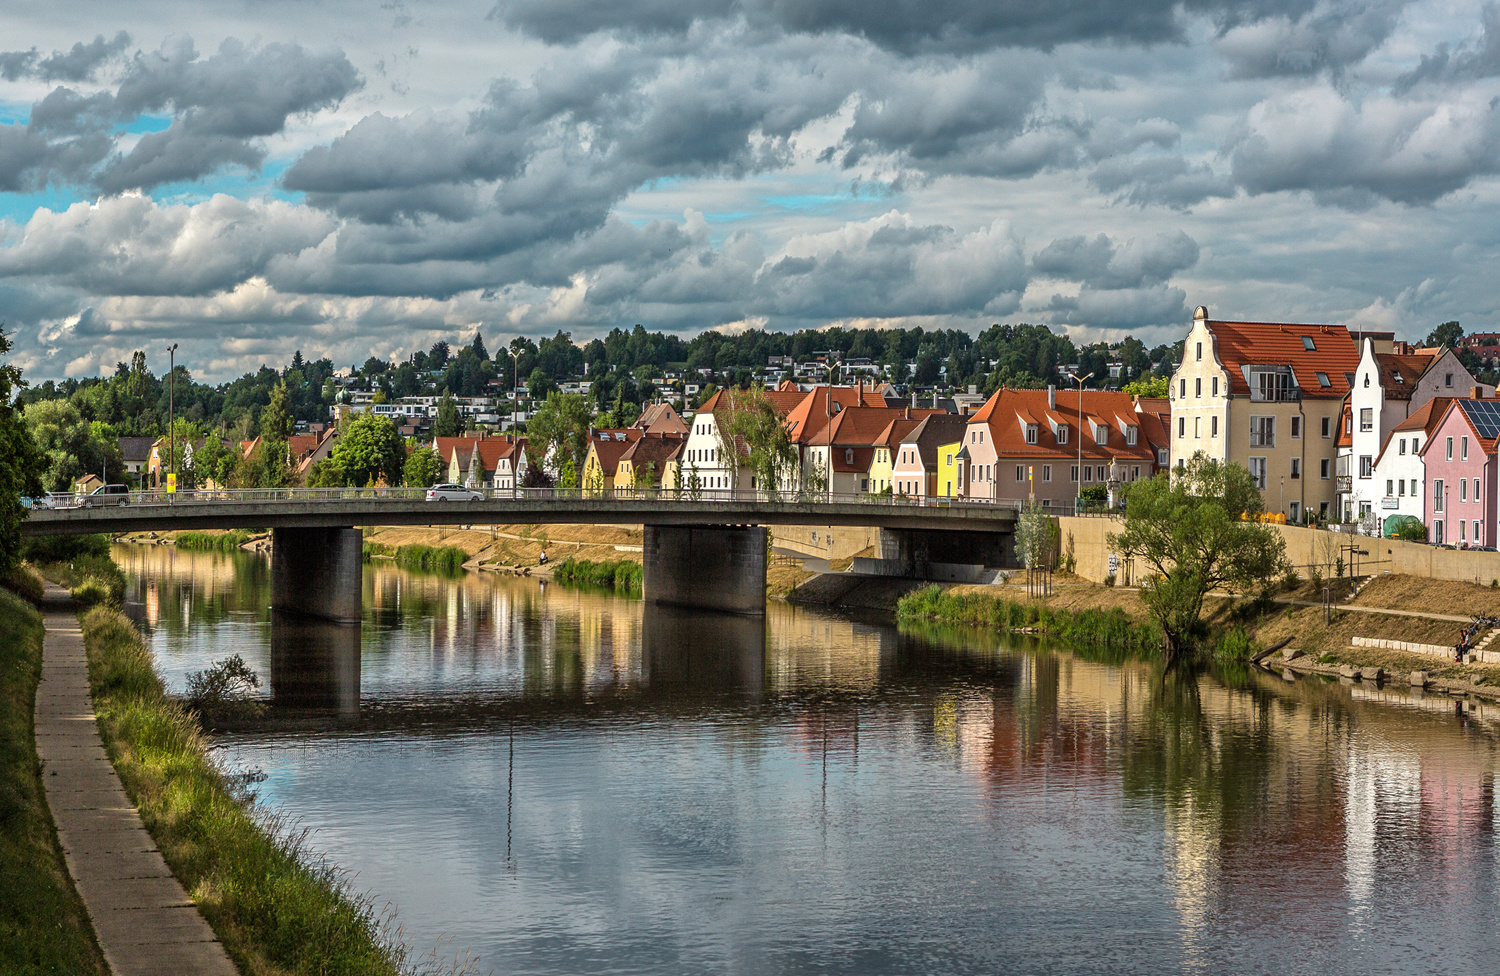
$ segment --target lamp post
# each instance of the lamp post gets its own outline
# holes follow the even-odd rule
[[[832,416],[831,401],[831,391],[833,387],[833,373],[839,364],[835,359],[834,352],[830,350],[827,357],[829,380],[825,395],[825,409],[827,417],[825,425],[825,435],[827,442],[826,487],[827,502],[831,503],[833,466],[832,457],[833,445],[831,429]]]
[[[1082,462],[1083,428],[1084,421],[1082,408],[1083,404],[1082,396],[1083,384],[1094,376],[1092,372],[1080,378],[1076,373],[1067,374],[1078,384],[1078,460],[1075,496],[1075,515],[1077,515],[1082,501]]]
[[[175,476],[177,469],[175,453],[174,404],[175,364],[175,352],[179,347],[179,343],[174,343],[168,347],[169,357],[169,374],[168,378],[169,396],[169,455],[168,459],[171,470],[169,474]],[[172,486],[175,490],[175,479]]]

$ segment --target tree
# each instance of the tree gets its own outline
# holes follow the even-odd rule
[[[1033,506],[1021,512],[1016,523],[1015,543],[1017,554],[1026,568],[1034,571],[1049,567],[1052,548],[1052,518],[1044,509]]]
[[[315,463],[309,472],[306,482],[306,488],[336,488],[346,486],[347,478],[343,469],[333,457],[328,457]]]
[[[548,395],[546,400],[527,423],[528,442],[542,451],[543,458],[550,455],[560,473],[566,463],[571,462],[575,470],[582,469],[588,450],[588,434],[593,415],[589,401],[581,394],[566,394],[554,391]],[[571,486],[564,483],[563,487],[576,487],[576,482]]]
[[[480,331],[476,330],[475,336],[470,347],[479,360],[486,360],[490,358],[487,351]]]
[[[434,425],[434,435],[440,437],[455,437],[461,435],[464,429],[464,424],[455,400],[449,391],[445,390],[443,395],[439,402],[436,421]]]
[[[431,447],[422,447],[414,450],[407,456],[403,469],[402,480],[407,487],[431,487],[441,477],[444,467],[440,457]]]
[[[272,390],[268,406],[261,412],[260,431],[262,437],[266,442],[275,441],[285,443],[291,435],[293,428],[293,419],[290,406],[287,384],[283,378]]]
[[[1138,556],[1155,572],[1142,587],[1141,598],[1164,632],[1164,670],[1171,671],[1195,649],[1203,634],[1201,611],[1205,594],[1218,587],[1245,588],[1279,576],[1286,565],[1284,540],[1276,531],[1252,517],[1262,513],[1262,497],[1251,474],[1239,464],[1218,462],[1197,454],[1173,474],[1135,482],[1125,487],[1126,507],[1123,532],[1109,535],[1110,548]]]
[[[1464,336],[1465,332],[1458,321],[1449,321],[1438,326],[1428,335],[1424,344],[1429,347],[1435,347],[1454,348]]]
[[[67,492],[78,478],[91,473],[101,477],[123,478],[123,467],[117,440],[96,440],[94,427],[83,418],[77,406],[68,400],[56,399],[32,403],[18,419],[27,427],[29,443],[38,450],[41,466],[38,473],[41,483],[40,490]],[[8,347],[8,340],[0,334],[0,351]]]
[[[7,573],[16,567],[20,553],[19,524],[29,514],[20,502],[21,497],[39,495],[43,490],[41,475],[46,466],[46,461],[15,405],[15,395],[24,384],[20,367],[6,362],[0,369],[0,572]],[[0,331],[0,355],[9,352],[12,346],[8,335]]]
[[[745,393],[731,393],[731,408],[720,416],[718,426],[722,457],[733,459],[737,468],[746,467],[751,470],[758,488],[773,492],[785,486],[790,487],[798,467],[798,456],[779,414],[764,390],[757,388]],[[742,453],[739,444],[743,445],[748,453]]]
[[[384,477],[386,485],[396,485],[400,483],[406,458],[405,443],[390,418],[369,414],[365,414],[354,420],[335,446],[330,457],[343,472],[347,482],[357,487],[365,487]]]
[[[1123,392],[1134,397],[1151,398],[1167,398],[1169,394],[1170,378],[1165,376],[1144,376],[1140,379],[1128,383],[1123,386]]]

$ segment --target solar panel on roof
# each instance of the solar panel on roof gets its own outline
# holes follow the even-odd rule
[[[1480,436],[1486,438],[1493,438],[1500,434],[1500,401],[1488,400],[1461,400],[1460,406],[1469,418]]]

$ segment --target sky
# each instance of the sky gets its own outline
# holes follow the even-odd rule
[[[487,344],[568,331],[578,340],[633,324],[691,335],[706,329],[918,326],[978,331],[995,322],[1044,322],[1084,342],[1133,334],[1151,344],[1181,339],[1200,303],[1217,318],[1360,324],[1413,339],[1454,318],[1472,332],[1495,329],[1495,270],[1500,231],[1500,6],[1463,1],[1159,0],[567,0],[202,0],[64,1],[0,8],[0,314],[29,380],[107,374],[139,348],[159,373],[169,344],[198,379],[220,381],[303,352],[349,365],[484,333]]]

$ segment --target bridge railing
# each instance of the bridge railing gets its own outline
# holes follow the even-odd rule
[[[735,489],[595,488],[471,488],[473,501],[647,501],[663,504],[699,502],[834,504],[855,504],[883,508],[972,508],[1021,510],[1026,504],[1020,500],[878,494]],[[420,501],[427,497],[427,489],[410,487],[328,488],[293,487],[268,489],[197,489],[172,492],[151,490],[111,496],[55,495],[58,509],[126,507],[168,507],[245,502],[331,502],[351,500],[397,500]],[[433,501],[433,505],[465,505],[463,500]],[[1060,508],[1054,508],[1054,514],[1070,514]]]

